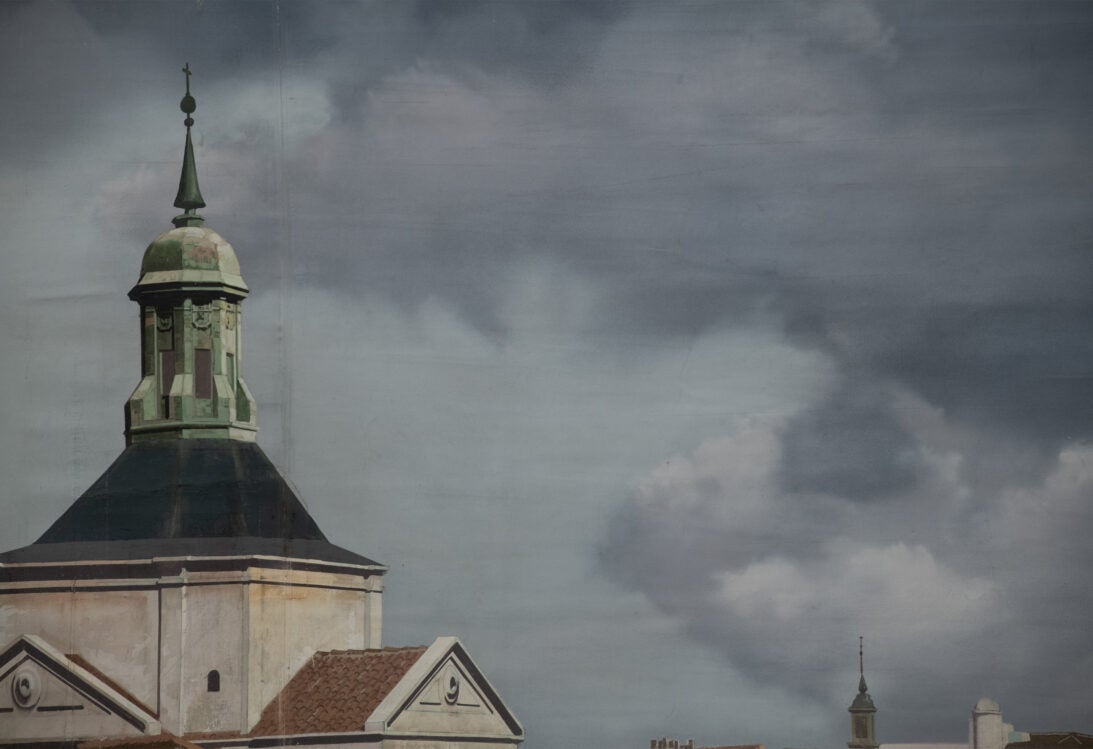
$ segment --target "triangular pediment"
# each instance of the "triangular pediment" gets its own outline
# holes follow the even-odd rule
[[[489,701],[485,697],[456,657],[450,655],[417,696],[411,707],[423,710],[451,710],[459,713],[490,711]]]
[[[454,738],[522,741],[524,733],[521,726],[455,637],[443,637],[434,642],[385,698],[372,714],[366,724],[367,730],[382,730],[387,737],[429,736]]]
[[[6,645],[0,653],[0,735],[18,741],[67,740],[92,737],[158,734],[162,728],[155,716],[93,670],[62,653],[40,638],[32,635],[22,635]]]

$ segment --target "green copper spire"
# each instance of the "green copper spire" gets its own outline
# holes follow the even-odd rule
[[[197,177],[195,160],[190,130],[195,121],[191,116],[196,109],[196,102],[190,92],[189,81],[191,72],[187,63],[183,70],[186,77],[186,93],[180,103],[180,109],[185,115],[186,137],[183,164],[177,195],[173,206],[184,209],[184,213],[174,218],[173,222],[176,227],[202,225],[204,220],[201,216],[197,215],[196,210],[206,205],[200,193]]]

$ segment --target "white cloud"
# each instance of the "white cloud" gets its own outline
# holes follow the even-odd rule
[[[721,587],[714,596],[714,603],[742,621],[743,626],[758,635],[767,634],[778,640],[777,627],[799,627],[803,616],[834,628],[850,631],[856,627],[885,642],[886,646],[909,656],[929,648],[932,637],[957,635],[966,630],[980,630],[988,627],[997,613],[998,595],[995,584],[986,579],[963,576],[938,561],[925,546],[899,543],[884,547],[867,545],[844,538],[829,543],[819,559],[797,560],[774,557],[755,562],[739,570],[726,570],[719,575]]]

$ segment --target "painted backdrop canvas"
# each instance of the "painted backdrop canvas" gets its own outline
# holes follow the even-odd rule
[[[3,2],[0,16],[0,474],[4,478],[0,548],[32,543],[122,450],[122,404],[139,377],[137,309],[126,298],[146,244],[169,225],[182,145],[182,64],[190,62],[198,105],[194,139],[208,224],[234,244],[253,294],[246,303],[245,375],[258,400],[259,442],[291,480],[332,542],[388,564],[385,644],[416,644],[457,632],[526,726],[528,747],[642,747],[663,734],[713,744],[835,747],[847,740],[861,634],[881,741],[962,740],[975,700],[991,695],[1018,729],[1089,729],[1091,406],[1091,68],[1093,5],[1073,2],[422,2]]]

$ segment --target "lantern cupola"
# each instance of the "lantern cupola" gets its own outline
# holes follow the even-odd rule
[[[174,206],[184,211],[172,220],[174,227],[158,236],[147,248],[142,259],[139,279],[128,296],[140,305],[141,354],[141,380],[125,405],[126,443],[167,438],[228,438],[253,442],[257,426],[254,400],[242,377],[241,303],[250,291],[242,277],[234,249],[224,238],[204,225],[204,220],[196,211],[206,205],[199,190],[191,131],[196,102],[190,92],[188,64],[183,70],[186,75],[186,93],[179,105],[185,116],[186,135],[179,187]]]

